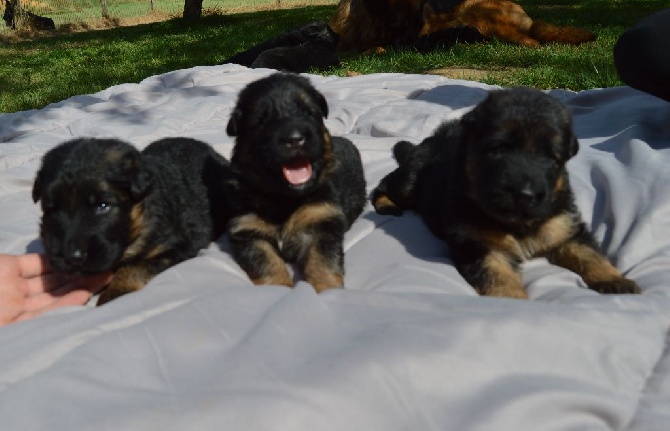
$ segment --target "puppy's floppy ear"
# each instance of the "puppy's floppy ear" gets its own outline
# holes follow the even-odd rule
[[[32,198],[35,203],[37,203],[41,198],[42,192],[43,172],[41,168],[38,172],[34,181],[32,192]]]
[[[325,98],[319,91],[315,90],[313,92],[314,101],[315,100],[324,118],[327,118],[329,112],[328,110],[328,106],[327,102]]]
[[[242,115],[242,111],[238,108],[234,108],[232,112],[228,123],[226,129],[227,134],[232,137],[237,135],[239,126],[238,124]]]
[[[35,203],[41,199],[42,194],[49,185],[64,169],[67,164],[67,160],[72,151],[86,139],[78,138],[59,144],[45,153],[42,159],[41,165],[36,175],[33,186],[32,193],[32,198]]]
[[[579,150],[579,143],[575,134],[571,132],[568,137],[568,141],[567,145],[568,151],[568,159],[571,158],[577,154]]]
[[[460,118],[459,122],[462,127],[466,129],[474,128],[477,129],[477,125],[479,116],[479,111],[482,108],[476,107],[475,108],[466,113]]]
[[[131,184],[130,190],[132,195],[134,199],[139,200],[143,198],[151,189],[153,182],[153,175],[145,170],[139,170],[135,175]]]
[[[143,162],[141,158],[141,153],[137,152],[128,152],[117,162],[114,168],[108,176],[108,180],[121,186],[128,190],[133,199],[137,201],[142,199],[150,191],[153,184],[153,176],[150,172],[146,170]]]

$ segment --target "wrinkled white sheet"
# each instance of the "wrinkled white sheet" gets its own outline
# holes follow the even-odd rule
[[[9,431],[286,430],[556,431],[615,430],[668,431],[670,422],[670,104],[626,87],[577,92],[550,91],[571,107],[582,150],[568,165],[578,205],[614,263],[644,289],[640,296],[601,296],[586,289],[577,275],[538,259],[525,264],[524,275],[531,301],[478,297],[451,266],[446,246],[431,236],[414,213],[399,218],[376,215],[369,205],[346,237],[346,288],[317,295],[304,281],[293,289],[252,285],[230,257],[225,236],[198,256],[161,274],[140,292],[125,296],[99,309],[91,306],[63,309],[29,321],[0,328],[0,429]],[[207,141],[227,157],[233,144],[224,129],[240,88],[272,71],[229,65],[183,70],[77,97],[34,111],[0,115],[0,252],[39,251],[38,231],[39,209],[29,198],[33,177],[44,152],[61,141],[79,136],[118,137],[142,146],[164,136],[187,136]],[[362,152],[369,190],[395,166],[389,150],[399,138],[420,142],[442,121],[461,115],[483,98],[490,85],[423,75],[377,74],[349,78],[309,76],[331,106],[327,124],[332,134],[350,137]]]

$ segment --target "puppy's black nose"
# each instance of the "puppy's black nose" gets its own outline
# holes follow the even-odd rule
[[[521,205],[528,207],[532,206],[541,201],[544,197],[544,193],[542,190],[538,190],[529,183],[526,183],[515,195],[515,200]]]
[[[288,146],[295,148],[302,146],[305,142],[305,137],[303,133],[297,130],[294,130],[281,140]]]
[[[75,248],[67,253],[65,257],[67,262],[71,265],[81,265],[86,259],[87,253],[78,248]]]

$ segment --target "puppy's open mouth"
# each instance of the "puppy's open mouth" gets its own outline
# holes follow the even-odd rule
[[[288,162],[282,166],[282,171],[284,176],[288,183],[294,186],[301,186],[308,182],[312,176],[312,166],[309,160],[305,157],[298,157]]]

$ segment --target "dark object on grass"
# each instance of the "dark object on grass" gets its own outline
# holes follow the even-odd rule
[[[339,64],[339,57],[336,51],[336,47],[340,37],[324,22],[315,21],[286,31],[275,37],[237,54],[223,62],[223,64],[233,63],[254,68],[270,68],[288,72],[300,73],[308,71],[312,68],[323,70]]]
[[[27,23],[27,27],[37,30],[55,30],[56,27],[54,21],[50,18],[37,15],[24,9],[21,15],[23,16]],[[3,16],[6,26],[15,29],[18,18],[15,7],[14,0],[6,0],[5,5],[5,10]]]
[[[670,102],[670,55],[668,55],[667,47],[670,42],[670,7],[644,18],[623,33],[617,41],[613,51],[615,67],[622,81],[629,86],[664,99]]]

